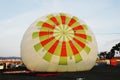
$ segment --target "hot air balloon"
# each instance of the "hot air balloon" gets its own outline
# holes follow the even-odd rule
[[[32,71],[49,72],[72,72],[89,70],[94,66],[97,58],[97,44],[94,35],[88,26],[81,20],[76,17],[69,14],[61,13],[53,13],[55,14],[50,14],[37,19],[27,30],[24,35],[21,44],[21,54],[22,60],[26,66],[26,67]]]

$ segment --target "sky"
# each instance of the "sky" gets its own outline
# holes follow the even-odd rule
[[[120,40],[120,0],[0,0],[0,56],[20,56],[20,47],[22,38],[24,34],[24,33],[31,24],[37,19],[43,16],[47,15],[51,13],[57,13],[61,12],[68,13],[77,17],[82,20],[86,22],[86,23],[92,30],[95,35],[98,45],[98,51],[109,51],[113,45],[117,44]]]

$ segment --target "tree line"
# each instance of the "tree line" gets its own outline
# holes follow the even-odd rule
[[[119,43],[112,47],[110,51],[109,52],[105,51],[104,52],[100,52],[99,57],[103,59],[109,59],[114,58],[116,50],[117,51],[118,51],[120,55],[120,41]]]

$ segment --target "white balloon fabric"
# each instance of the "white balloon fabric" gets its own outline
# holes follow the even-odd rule
[[[82,21],[76,17],[68,14],[62,13],[54,13],[56,14],[51,14],[40,18],[35,21],[28,29],[25,33],[21,44],[21,54],[22,60],[28,69],[33,70],[31,71],[50,72],[70,72],[81,71],[90,70],[95,64],[97,56],[97,44],[94,35],[86,24]]]

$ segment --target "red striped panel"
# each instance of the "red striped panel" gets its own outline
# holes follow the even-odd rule
[[[65,24],[66,18],[66,16],[61,16],[62,22],[62,24]]]
[[[42,46],[44,46],[55,38],[56,37],[52,37],[50,38],[49,38],[41,42]]]
[[[64,40],[62,43],[61,54],[61,56],[67,56],[66,46],[66,42]]]
[[[53,18],[49,18],[57,25],[59,25],[59,23],[55,17],[51,17]]]
[[[53,34],[53,32],[49,32],[41,31],[43,32],[39,32],[39,36],[43,36],[51,34]]]
[[[48,51],[52,54],[53,54],[59,42],[59,40],[57,40]]]
[[[79,53],[78,51],[72,42],[73,41],[69,41],[69,43],[73,52],[74,56],[75,55]]]
[[[75,33],[74,35],[80,37],[84,39],[86,39],[88,37],[84,34],[79,34]]]
[[[76,20],[72,18],[69,23],[68,25],[70,26],[76,22]]]
[[[83,30],[84,29],[82,25],[80,25],[78,26],[73,28],[73,30]]]
[[[47,23],[43,23],[43,25],[41,26],[46,27],[52,29],[56,28],[55,27]]]
[[[85,44],[75,38],[72,39],[77,43],[83,48],[85,47]]]

